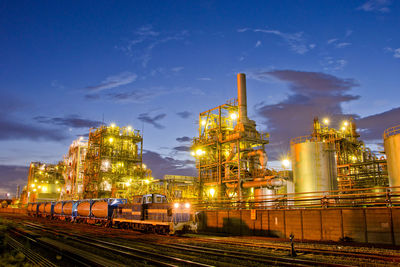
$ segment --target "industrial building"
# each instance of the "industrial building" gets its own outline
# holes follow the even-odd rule
[[[90,130],[84,169],[84,198],[115,197],[126,197],[133,193],[140,194],[140,189],[150,183],[151,173],[142,162],[143,144],[143,139],[138,130],[132,129],[130,126],[121,128],[112,123],[110,126],[103,126]]]
[[[274,189],[283,185],[283,180],[270,170],[266,169],[267,157],[265,150],[265,146],[268,142],[269,134],[260,132],[256,130],[256,123],[248,118],[247,113],[246,80],[245,74],[240,73],[237,76],[238,90],[238,100],[231,100],[224,104],[203,112],[199,114],[199,136],[193,139],[192,150],[192,154],[196,159],[196,168],[198,169],[200,198],[226,198],[242,200],[253,200],[272,193]]]
[[[79,199],[83,198],[83,188],[84,168],[84,164],[86,156],[88,144],[88,141],[81,137],[78,139],[73,141],[69,148],[68,154],[64,158],[65,170],[63,174],[64,176],[65,185],[61,193],[61,199]]]
[[[24,195],[25,199],[21,202],[25,204],[31,202],[57,199],[64,185],[64,177],[63,179],[64,165],[62,161],[57,164],[47,164],[39,162],[32,162],[29,167],[28,180],[26,190]]]
[[[291,150],[295,192],[298,193],[339,190],[343,193],[359,188],[379,188],[388,186],[388,179],[386,165],[386,159],[377,156],[359,139],[360,135],[356,132],[356,123],[351,119],[342,121],[339,129],[331,128],[329,126],[330,121],[326,117],[321,124],[318,118],[314,118],[312,135],[293,138],[291,141]]]

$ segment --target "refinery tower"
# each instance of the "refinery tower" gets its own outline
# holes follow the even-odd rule
[[[268,142],[269,134],[260,132],[256,130],[256,123],[248,118],[247,113],[246,80],[245,74],[241,73],[237,75],[238,93],[238,99],[233,99],[224,104],[199,114],[199,136],[193,139],[192,150],[191,154],[196,158],[196,167],[198,171],[200,186],[200,196],[203,198],[234,198],[240,200],[262,200],[263,196],[271,194],[275,188],[279,187],[284,183],[282,179],[276,177],[270,170],[266,169],[267,157],[265,150],[265,146]]]

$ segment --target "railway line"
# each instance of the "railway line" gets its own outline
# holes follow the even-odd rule
[[[371,248],[354,247],[348,246],[346,251],[337,251],[337,247],[326,245],[322,248],[312,248],[303,246],[313,246],[313,243],[296,243],[296,250],[298,257],[294,258],[289,256],[290,245],[285,242],[272,241],[260,238],[245,240],[234,237],[205,237],[194,235],[183,237],[145,234],[127,229],[118,229],[65,223],[58,221],[46,221],[36,218],[29,222],[21,217],[17,229],[29,238],[38,242],[46,242],[54,247],[61,246],[57,240],[63,240],[63,245],[73,247],[84,255],[83,263],[78,265],[114,266],[129,265],[133,263],[138,264],[164,266],[247,266],[269,266],[273,265],[284,266],[367,266],[373,265],[378,266],[399,265],[400,255],[389,255],[397,252],[384,249],[373,253]],[[104,261],[100,259],[95,263],[91,254],[95,251],[104,251],[114,256],[110,257],[103,253],[95,253],[112,262]],[[93,262],[88,265],[87,258]],[[74,251],[68,251],[72,255]],[[79,255],[73,256],[79,259]]]
[[[118,253],[127,256],[132,256],[137,260],[142,260],[157,265],[172,266],[165,262],[166,261],[180,265],[203,266],[214,266],[209,264],[205,264],[172,256],[163,255],[159,253],[150,252],[148,248],[165,251],[166,249],[173,250],[172,254],[186,254],[186,256],[190,253],[198,254],[198,257],[203,257],[206,255],[219,259],[220,262],[225,262],[228,264],[235,264],[231,261],[241,261],[254,266],[262,264],[263,265],[296,266],[330,266],[328,267],[349,266],[341,264],[326,263],[310,260],[299,259],[279,256],[271,256],[247,253],[223,249],[217,249],[191,245],[179,244],[170,245],[157,243],[156,245],[146,242],[140,241],[141,245],[146,245],[146,249],[139,249],[131,246],[118,244],[114,241],[114,242],[105,241],[84,236],[64,232],[64,231],[55,230],[36,224],[28,223],[27,226],[66,237],[74,239],[78,239],[82,242],[100,248],[110,250],[115,253]],[[151,258],[140,256],[141,255],[146,255],[151,256]]]
[[[394,255],[378,253],[364,252],[359,251],[355,252],[343,251],[337,251],[326,249],[311,248],[301,247],[296,247],[296,251],[300,253],[316,254],[325,255],[356,258],[377,260],[385,262],[389,262],[400,263],[400,255]],[[239,246],[259,248],[265,249],[277,250],[290,251],[291,249],[290,245],[280,245],[276,243],[272,244],[262,244],[258,243],[241,241],[235,240],[236,241],[223,240],[219,240],[208,238],[196,238],[196,241],[202,242],[206,244],[214,243],[227,245],[234,246]]]

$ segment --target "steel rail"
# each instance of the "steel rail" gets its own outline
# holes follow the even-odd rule
[[[400,262],[400,256],[396,255],[382,254],[373,253],[369,252],[357,252],[355,253],[347,251],[338,251],[326,249],[302,248],[297,247],[296,250],[298,252],[327,255],[338,256],[342,256],[360,258],[367,258],[375,260],[379,260],[387,262]],[[292,248],[289,246],[275,244],[271,245],[265,244],[256,244],[248,242],[242,241],[214,240],[216,239],[196,239],[196,241],[200,241],[208,243],[212,242],[217,243],[246,246],[249,247],[265,248],[279,250],[287,250],[288,252]]]
[[[35,266],[46,267],[56,267],[58,266],[39,254],[34,251],[31,249],[27,248],[22,244],[18,241],[9,235],[7,237],[7,245],[22,253],[23,253],[27,260],[34,264]]]
[[[57,235],[62,235],[74,240],[78,240],[81,244],[82,243],[99,248],[105,248],[119,254],[129,256],[133,258],[156,264],[159,266],[178,266],[170,263],[169,262],[177,262],[176,263],[202,267],[210,267],[211,265],[204,264],[175,257],[160,254],[130,247],[118,244],[100,240],[70,233],[62,231],[51,229],[47,227],[31,223],[27,223],[27,226],[38,229],[53,233]],[[156,257],[164,260],[164,261],[157,260],[149,257]],[[144,254],[148,256],[148,257],[142,256]],[[143,254],[141,255],[138,255],[137,253]],[[164,262],[165,260],[170,261]]]
[[[210,248],[199,246],[180,244],[169,245],[165,244],[157,244],[165,247],[188,251],[197,252],[204,254],[240,259],[241,260],[257,262],[265,264],[270,264],[282,266],[324,266],[328,267],[351,266],[350,265],[327,263],[316,261],[276,256],[261,255],[252,253],[234,251],[230,250]]]

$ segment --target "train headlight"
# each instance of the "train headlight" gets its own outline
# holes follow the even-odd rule
[[[174,208],[179,208],[180,204],[178,203],[174,203]]]
[[[190,207],[190,203],[185,203],[185,208],[189,209]]]

